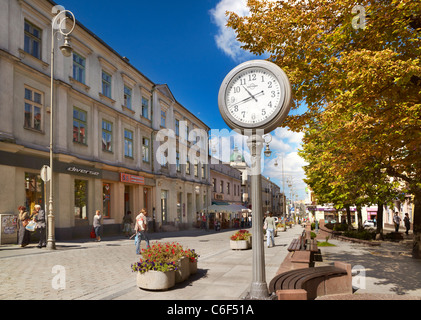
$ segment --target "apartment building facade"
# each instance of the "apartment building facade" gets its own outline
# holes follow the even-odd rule
[[[51,23],[54,16],[54,2],[47,0],[5,0],[0,2],[0,108],[4,116],[0,118],[0,192],[1,213],[17,213],[17,206],[24,205],[31,211],[36,203],[48,208],[49,183],[43,183],[39,170],[45,165],[49,165],[50,113],[53,107],[53,161],[55,233],[57,239],[67,239],[85,236],[90,228],[95,210],[102,210],[104,233],[119,233],[124,213],[131,211],[135,216],[141,208],[146,208],[157,229],[169,226],[186,227],[192,225],[197,211],[210,204],[211,187],[209,169],[204,158],[189,158],[189,150],[196,146],[200,153],[207,154],[207,143],[200,135],[209,131],[207,125],[177,101],[167,84],[156,84],[81,23],[77,23],[71,36],[72,56],[67,58],[60,53],[59,47],[64,39],[56,39],[54,69],[54,105],[50,104],[50,81]]]

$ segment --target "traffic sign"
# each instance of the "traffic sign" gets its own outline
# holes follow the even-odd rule
[[[40,175],[42,180],[45,182],[49,181],[51,178],[51,168],[49,167],[50,166],[44,165],[41,170]]]

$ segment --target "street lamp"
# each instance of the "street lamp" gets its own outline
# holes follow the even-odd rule
[[[266,144],[264,154],[266,157],[270,157],[272,152],[269,147],[269,144],[272,140],[272,136],[269,134],[267,134],[263,136],[263,138]],[[267,141],[266,142],[266,137],[269,137],[269,140]]]
[[[50,66],[51,70],[50,103],[50,147],[49,145],[50,153],[50,167],[51,173],[49,198],[48,221],[47,249],[56,250],[55,241],[55,236],[54,231],[55,227],[53,205],[53,125],[54,95],[53,97],[54,89],[54,61],[55,37],[60,33],[64,38],[64,44],[59,48],[65,57],[69,57],[72,52],[69,35],[73,32],[76,22],[75,18],[72,12],[68,10],[62,10],[53,18],[51,26],[51,62]],[[66,15],[69,14],[72,18],[72,26],[68,32],[65,28],[66,22],[69,17]]]
[[[282,204],[282,208],[284,223],[286,223],[286,206],[285,199],[286,201],[285,190],[285,186],[284,167],[284,163],[283,158],[284,160],[283,154],[281,155],[282,167],[282,183],[283,195]],[[274,166],[277,167],[278,165],[278,160],[277,162],[279,155],[275,160]],[[286,231],[286,228],[284,228],[284,231]]]

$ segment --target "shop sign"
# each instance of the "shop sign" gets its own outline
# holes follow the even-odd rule
[[[216,200],[224,200],[224,195],[222,194],[215,194],[214,197]]]
[[[144,177],[140,176],[133,175],[124,173],[120,173],[120,181],[123,182],[136,184],[143,185],[145,184],[145,181]]]
[[[66,169],[68,172],[81,174],[93,176],[99,176],[101,172],[93,170],[89,169],[80,168],[73,166],[71,166]]]

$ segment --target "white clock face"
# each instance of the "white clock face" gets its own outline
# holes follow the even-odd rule
[[[263,68],[257,67],[253,67],[242,70],[232,78],[227,87],[225,95],[225,103],[229,115],[237,121],[252,127],[266,122],[277,113],[281,100],[283,101],[281,86],[276,77],[269,71]]]

